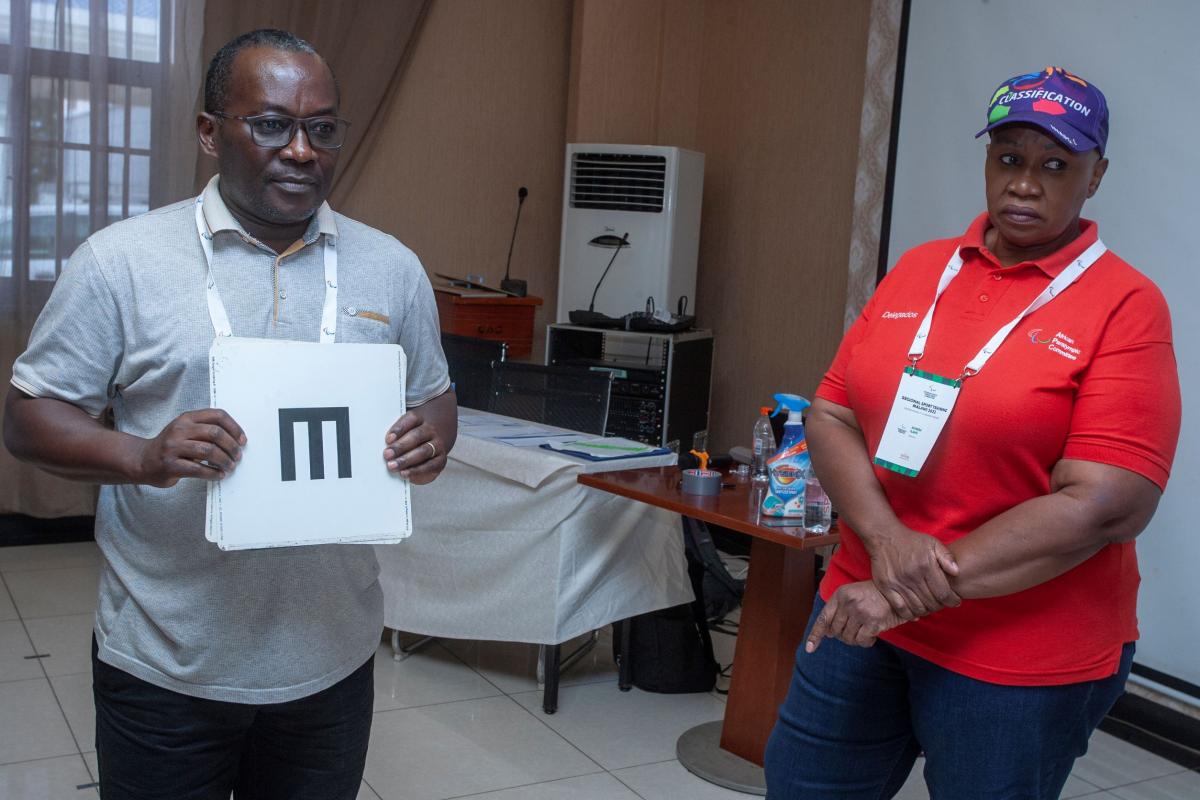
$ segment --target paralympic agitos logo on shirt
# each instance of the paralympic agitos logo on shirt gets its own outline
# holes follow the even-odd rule
[[[1048,350],[1071,361],[1077,360],[1081,353],[1081,349],[1077,346],[1074,338],[1061,331],[1059,331],[1048,337],[1043,337],[1043,328],[1034,328],[1026,333],[1033,345],[1046,345]]]

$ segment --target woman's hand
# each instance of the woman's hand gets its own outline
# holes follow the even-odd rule
[[[852,409],[817,398],[805,423],[814,468],[844,523],[859,536],[871,558],[872,578],[885,600],[901,619],[907,621],[933,612],[946,606],[957,606],[962,601],[950,586],[948,576],[957,575],[957,565],[949,550],[933,537],[909,529],[898,520],[877,478],[865,445],[864,436]]]
[[[883,533],[861,537],[870,555],[873,582],[884,599],[901,620],[908,621],[927,615],[946,607],[961,605],[961,598],[950,586],[950,577],[958,575],[958,564],[949,549],[933,536],[917,532],[898,524]]]
[[[849,645],[864,647],[872,646],[880,633],[898,626],[904,622],[895,612],[872,581],[864,581],[844,585],[834,592],[817,618],[805,643],[805,651],[810,654],[816,651],[824,638],[835,638]]]

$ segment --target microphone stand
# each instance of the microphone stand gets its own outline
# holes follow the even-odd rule
[[[623,320],[619,318],[612,318],[600,312],[594,310],[595,300],[599,289],[621,250],[629,246],[629,232],[619,239],[614,235],[604,235],[592,240],[590,244],[600,247],[612,247],[614,252],[594,288],[587,310],[571,310],[567,316],[572,324],[588,327],[613,328],[623,325]]]
[[[588,312],[594,312],[594,305],[596,296],[599,288],[622,248],[627,247],[629,235],[627,231],[616,246],[613,255],[602,274],[595,287],[589,305]]]
[[[524,297],[527,293],[527,282],[522,279],[511,279],[509,275],[511,260],[523,204],[528,194],[528,189],[523,186],[518,189],[518,207],[506,262],[505,276],[500,283],[500,288],[517,296]]]

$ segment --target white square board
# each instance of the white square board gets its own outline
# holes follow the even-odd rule
[[[213,407],[225,409],[244,430],[247,438],[240,464],[227,478],[209,484],[206,530],[208,538],[225,550],[337,543],[391,543],[407,537],[412,531],[409,482],[386,469],[383,453],[387,429],[404,413],[405,355],[400,345],[364,344],[324,344],[219,336],[210,350],[210,400]]]

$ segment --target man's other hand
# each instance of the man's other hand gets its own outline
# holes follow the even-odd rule
[[[162,488],[174,486],[181,478],[189,477],[212,481],[221,479],[233,471],[241,457],[246,437],[241,427],[223,410],[211,408],[185,412],[172,421],[153,439],[143,440],[135,483],[146,484]]]
[[[385,437],[386,448],[383,453],[388,470],[394,472],[416,484],[426,484],[432,482],[446,466],[448,447],[433,424],[427,420],[422,407],[407,412],[392,425]]]

